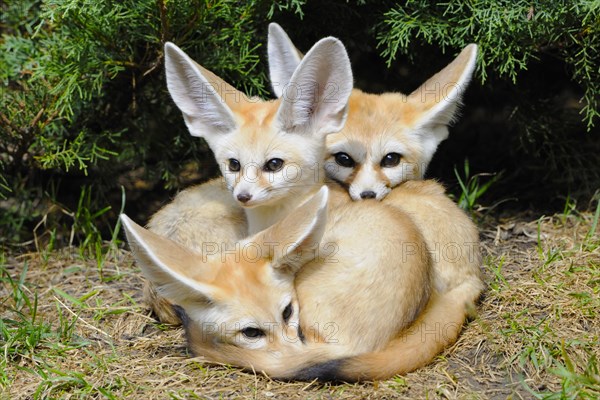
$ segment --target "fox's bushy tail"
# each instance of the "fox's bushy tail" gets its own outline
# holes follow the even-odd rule
[[[445,348],[457,340],[469,311],[474,305],[482,290],[482,285],[480,281],[468,281],[445,293],[432,293],[427,307],[418,319],[406,330],[401,335],[389,342],[386,347],[378,351],[345,358],[332,360],[310,366],[295,373],[295,378],[304,380],[345,381],[381,380],[412,371],[428,363]]]

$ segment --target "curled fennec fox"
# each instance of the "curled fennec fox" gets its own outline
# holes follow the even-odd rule
[[[457,116],[462,97],[470,81],[476,64],[477,46],[471,43],[448,65],[409,95],[398,93],[370,94],[354,89],[350,97],[348,119],[342,130],[327,137],[327,152],[325,168],[328,177],[344,185],[354,200],[374,198],[381,200],[396,186],[405,181],[422,178],[440,142],[448,138],[448,126]],[[269,24],[268,53],[270,75],[274,93],[279,97],[287,93],[293,72],[302,59],[302,55],[279,25],[273,23]]]
[[[400,189],[410,202],[420,203],[424,207],[447,207],[447,221],[433,220],[435,215],[424,221],[428,226],[419,226],[423,234],[431,234],[438,231],[448,239],[430,256],[434,266],[430,279],[436,281],[436,274],[442,274],[442,281],[448,284],[443,292],[432,288],[428,304],[412,324],[393,338],[380,350],[341,360],[342,355],[311,347],[302,352],[302,347],[293,346],[282,353],[257,353],[231,345],[213,348],[209,344],[221,342],[200,340],[211,338],[189,319],[184,317],[189,344],[194,354],[203,355],[209,360],[253,368],[281,378],[354,380],[381,379],[408,372],[428,363],[441,351],[457,339],[468,311],[481,291],[481,281],[468,270],[468,265],[478,265],[479,255],[476,247],[472,249],[472,260],[465,254],[449,253],[454,258],[459,257],[469,263],[464,266],[444,262],[447,255],[445,245],[454,243],[450,238],[464,238],[473,233],[472,224],[452,224],[453,217],[462,222],[460,212],[434,182],[406,182],[393,191],[392,196]],[[380,260],[381,254],[386,254],[379,247],[389,244],[387,229],[399,230],[411,225],[411,221],[398,221],[398,216],[388,210],[392,207],[372,202],[356,202],[373,207],[371,212],[386,208],[378,215],[361,218],[348,206],[342,206],[344,210],[333,209],[335,221],[346,222],[331,233],[339,232],[355,242],[342,246],[337,242],[334,246],[324,238],[322,251],[351,249],[349,265],[370,261],[376,263],[361,271],[361,279],[351,280],[352,285],[347,286],[346,278],[353,278],[352,274],[317,275],[317,270],[313,270],[315,282],[305,280],[304,287],[310,293],[329,294],[327,288],[348,289],[337,300],[351,307],[338,310],[340,316],[354,322],[357,298],[354,293],[363,293],[363,284],[369,289],[374,276],[381,279],[379,267],[389,267],[390,260]],[[172,236],[192,250],[167,248],[174,254],[200,254],[208,252],[211,257],[218,257],[222,254],[214,250],[239,251],[253,247],[236,246],[233,239],[239,232],[222,235],[224,231],[205,231],[214,223],[191,213],[200,207],[196,202],[191,189],[157,214],[153,220],[157,227],[162,217]],[[269,296],[280,293],[271,288],[252,292],[252,299],[278,306],[272,312],[280,311],[283,319],[288,303]],[[272,232],[270,243],[286,243],[286,232],[302,225],[289,218]],[[174,303],[186,308],[185,303],[197,301],[187,292],[174,288],[183,298],[161,292]],[[170,261],[170,267],[184,271],[200,271],[195,264],[175,258]],[[339,329],[335,317],[320,325],[324,331],[321,335],[325,340]],[[292,310],[311,321],[309,310],[302,306],[302,292],[298,291],[299,307]],[[310,295],[304,300],[318,308],[330,304],[327,299],[320,302]],[[179,215],[188,216],[183,224],[175,225],[166,223]],[[384,309],[377,308],[376,319],[385,321],[391,316],[383,314]],[[241,278],[235,283],[256,282],[254,278]],[[247,293],[245,289],[232,288],[230,294]],[[334,186],[332,190],[339,197],[347,196]],[[167,312],[173,312],[170,303],[161,303]],[[304,207],[297,212],[303,217],[310,215]],[[415,251],[419,247],[409,243],[405,250]],[[204,325],[211,332],[216,329],[214,323]],[[286,338],[294,338],[296,333],[285,331]],[[422,282],[422,287],[413,289],[427,290],[428,282]],[[161,246],[168,240],[161,237],[156,239]],[[399,250],[398,245],[388,245],[388,250]],[[311,338],[315,338],[315,332],[307,329]],[[429,255],[427,247],[418,249]],[[410,283],[401,281],[399,289]],[[399,256],[394,254],[392,261],[397,262]],[[280,347],[289,343],[276,341]],[[476,230],[470,238],[477,240]],[[428,270],[427,265],[421,265],[422,271]],[[394,283],[385,278],[385,285]],[[254,243],[255,238],[242,243]],[[281,318],[268,320],[277,323]],[[141,248],[137,243],[132,248]],[[377,244],[371,248],[371,241]],[[337,259],[338,253],[331,255]],[[377,335],[375,328],[371,333]]]
[[[429,360],[436,343],[425,335],[416,343],[407,339],[415,322],[419,323],[430,296],[430,259],[419,230],[406,215],[394,208],[372,202],[328,202],[328,189],[325,185],[321,190],[274,225],[229,248],[222,248],[220,243],[205,243],[198,253],[139,226],[123,215],[122,220],[133,253],[146,278],[153,282],[160,294],[180,305],[190,350],[210,360],[264,372],[275,378],[338,380],[382,379],[411,370]],[[425,313],[436,306],[451,314],[459,304],[436,297]],[[451,335],[461,325],[447,324],[427,334],[437,336]],[[332,197],[346,197],[340,189],[331,193]]]

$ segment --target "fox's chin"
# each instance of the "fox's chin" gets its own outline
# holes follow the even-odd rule
[[[238,201],[238,204],[241,208],[246,209],[252,209],[265,204],[264,202],[260,201],[252,201],[252,200],[245,203]]]
[[[255,203],[249,204],[250,202],[245,203],[239,202],[237,203],[244,209],[252,209],[262,205],[264,205],[264,203],[258,204],[260,203]]]

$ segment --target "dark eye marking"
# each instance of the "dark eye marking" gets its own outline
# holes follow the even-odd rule
[[[379,166],[388,168],[397,166],[400,162],[401,158],[401,154],[395,152],[391,152],[391,153],[386,154],[382,159]]]
[[[282,159],[278,158],[275,158],[268,160],[263,167],[263,170],[270,172],[276,172],[282,169],[284,162]]]
[[[285,308],[282,313],[283,320],[287,323],[292,315],[293,313],[293,309],[291,301]]]
[[[339,152],[333,155],[337,164],[344,167],[348,168],[352,168],[355,166],[355,162],[352,158],[351,156],[344,152]]]
[[[248,327],[243,329],[242,328],[241,332],[245,337],[250,338],[258,338],[263,337],[265,336],[265,332],[261,329],[253,327]]]
[[[232,158],[228,160],[228,169],[233,172],[237,172],[240,171],[240,164],[238,160]]]

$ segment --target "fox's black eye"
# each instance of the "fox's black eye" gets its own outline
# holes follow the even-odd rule
[[[248,327],[243,329],[242,328],[241,332],[245,337],[250,338],[258,338],[263,337],[265,336],[265,332],[261,329],[253,327]]]
[[[351,168],[355,166],[355,162],[347,153],[341,152],[337,152],[339,153],[334,154],[335,160],[338,165],[348,168]]]
[[[269,160],[265,163],[264,168],[265,171],[276,172],[280,170],[283,166],[284,162],[282,159],[278,158],[274,158]]]
[[[240,171],[240,164],[238,160],[232,158],[228,160],[228,169],[233,172],[236,172]]]
[[[400,162],[402,156],[398,153],[393,152],[385,155],[382,159],[380,163],[381,168],[382,167],[393,167],[397,166]]]
[[[286,324],[292,315],[293,311],[292,303],[289,303],[285,308],[283,311],[282,316],[285,323],[286,321]]]

